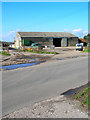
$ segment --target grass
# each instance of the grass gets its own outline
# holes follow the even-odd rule
[[[19,49],[19,52],[25,52],[25,50],[23,50]]]
[[[44,51],[27,51],[29,52],[42,54],[59,54],[55,52]]]
[[[29,52],[41,54],[55,54],[53,55],[59,54],[57,52],[53,52],[45,51],[35,51],[31,50],[33,51],[29,50],[20,50],[18,51],[25,52]]]
[[[90,93],[89,95],[90,91],[90,87],[85,88],[82,92],[81,92],[75,96],[75,99],[80,100],[82,104],[88,106],[86,107],[90,107]]]
[[[8,52],[3,51],[1,52],[0,53],[1,55],[10,56],[10,54],[6,53]]]

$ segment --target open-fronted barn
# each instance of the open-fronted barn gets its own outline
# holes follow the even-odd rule
[[[72,46],[76,45],[77,42],[78,44],[78,37],[70,33],[62,32],[17,32],[16,36],[15,37],[15,47],[18,48],[22,47],[23,46],[28,46],[32,44],[30,43],[38,43],[43,45],[44,46],[48,46],[55,45],[55,47]]]

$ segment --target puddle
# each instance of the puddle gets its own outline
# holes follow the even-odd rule
[[[72,58],[70,57],[65,57],[68,58]]]
[[[61,50],[64,51],[70,51],[75,49],[63,49],[65,50]]]
[[[16,60],[21,60],[23,58],[16,58]]]
[[[74,56],[71,58],[77,58],[79,56]]]
[[[62,95],[67,95],[65,96],[70,95],[71,95],[76,93],[76,89],[71,89],[61,94]]]
[[[89,83],[86,84],[82,86],[80,86],[78,87],[73,89],[69,89],[69,90],[62,93],[61,95],[66,95],[66,96],[70,95],[74,95],[79,93],[83,91],[83,90],[89,86]]]
[[[45,61],[41,61],[39,62],[29,63],[17,64],[5,66],[0,67],[0,69],[4,69],[11,70],[24,67],[36,65],[41,63]]]
[[[61,59],[58,58],[57,60],[65,60],[63,58]]]
[[[30,62],[35,62],[35,59],[31,59],[31,60],[28,61]]]

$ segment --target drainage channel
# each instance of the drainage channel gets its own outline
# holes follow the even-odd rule
[[[63,58],[61,59],[62,58],[57,58],[57,60],[65,60]]]
[[[45,61],[38,61],[40,62],[27,63],[17,64],[4,66],[0,67],[0,69],[12,70],[15,69],[25,67],[36,65],[44,62]]]

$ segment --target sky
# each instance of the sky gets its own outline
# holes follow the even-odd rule
[[[2,40],[4,41],[13,42],[14,40],[15,35],[18,31],[27,32],[69,32],[79,37],[82,37],[88,33],[88,2],[2,2]]]
[[[10,0],[2,0],[0,1],[7,2],[89,2],[90,0],[12,0],[14,1]]]

